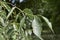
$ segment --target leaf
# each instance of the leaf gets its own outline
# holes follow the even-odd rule
[[[7,35],[10,36],[12,35],[14,30],[12,29],[14,28],[11,28],[7,30]]]
[[[13,24],[13,27],[16,32],[17,30],[17,26],[14,22]]]
[[[32,14],[34,13],[30,10],[32,9],[25,8],[23,11],[28,14]]]
[[[11,10],[10,6],[8,6],[6,2],[1,2],[1,5],[7,9],[9,13]]]
[[[32,30],[30,29],[27,30],[29,35],[33,34],[32,33]]]
[[[23,10],[25,14],[30,18],[28,19],[33,19],[33,11],[32,13],[31,9],[26,8]]]
[[[50,21],[46,18],[47,17],[41,16],[45,21],[48,25],[49,27],[52,31],[54,34],[54,31],[53,31],[51,22],[48,22]]]
[[[1,17],[0,16],[0,21],[3,26],[6,26],[4,22],[4,19]]]
[[[41,23],[40,24],[38,20],[39,18],[35,16],[33,21],[32,22],[33,33],[42,40],[44,39],[41,37],[42,26]]]
[[[3,36],[3,35],[0,34],[0,40],[5,40]]]
[[[23,27],[25,20],[25,16],[21,19],[20,23],[20,27]]]
[[[0,16],[5,19],[6,17],[6,12],[3,10],[0,11]]]
[[[9,13],[8,12],[7,19],[8,19],[13,12],[16,7],[13,7]]]

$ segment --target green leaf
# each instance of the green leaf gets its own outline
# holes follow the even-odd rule
[[[45,21],[48,25],[49,27],[52,31],[54,33],[53,29],[52,28],[52,23],[50,22],[49,21],[46,17],[42,16],[41,16]]]
[[[6,26],[4,22],[4,19],[1,17],[0,16],[0,21],[3,26]]]
[[[27,30],[29,35],[33,34],[32,33],[32,30],[30,29]]]
[[[6,2],[1,2],[1,5],[7,9],[9,13],[11,10],[10,6],[8,6]]]
[[[13,29],[9,24],[9,28],[6,27],[6,31],[8,36],[12,36],[14,30]]]
[[[16,32],[17,30],[17,26],[14,22],[13,24],[13,27]]]
[[[6,17],[6,12],[3,10],[0,11],[0,16],[5,19]]]
[[[7,19],[8,19],[13,12],[16,7],[13,7],[9,13],[8,12]]]
[[[28,14],[32,14],[34,13],[30,10],[32,9],[25,8],[23,11]]]
[[[20,27],[24,27],[23,26],[25,22],[25,16],[21,19],[20,23]]]
[[[32,22],[33,33],[42,40],[44,39],[41,37],[42,25],[38,20],[39,18],[36,16],[35,16]]]
[[[33,19],[33,11],[32,13],[31,9],[26,8],[23,10],[25,14],[30,18],[28,19]]]
[[[3,35],[0,34],[0,40],[5,40],[3,36]]]

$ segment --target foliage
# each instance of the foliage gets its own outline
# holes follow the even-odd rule
[[[44,17],[45,15],[44,13],[46,13],[46,11],[51,9],[48,9],[50,5],[47,4],[45,4],[45,2],[42,3],[40,2],[41,3],[41,6],[39,5],[39,3],[37,3],[34,7],[34,4],[33,4],[33,7],[31,7],[31,8],[28,6],[28,8],[25,8],[22,10],[18,6],[14,6],[14,7],[9,6],[7,2],[0,1],[0,35],[1,37],[0,38],[1,40],[34,40],[35,37],[36,37],[36,40],[40,40],[40,39],[43,40],[43,39],[41,35],[43,30],[43,22],[46,23],[51,30],[54,33],[53,29],[52,29],[52,25],[51,22],[49,21],[50,18],[49,19],[45,17]],[[37,6],[37,8],[36,8],[39,11],[35,13],[35,10],[34,9],[35,6]],[[43,4],[45,4],[44,6]],[[44,11],[44,10],[46,10]],[[48,6],[47,5],[48,5]],[[23,8],[23,7],[22,7]],[[47,7],[47,8],[46,7]],[[29,9],[30,8],[30,9]],[[33,8],[33,9],[32,8]],[[35,14],[34,14],[35,13]],[[43,20],[43,21],[42,21]]]

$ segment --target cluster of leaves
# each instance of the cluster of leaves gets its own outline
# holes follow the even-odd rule
[[[51,21],[50,23],[49,20],[45,17],[41,15],[34,15],[32,11],[31,10],[31,9],[26,8],[23,10],[19,9],[21,8],[15,7],[17,6],[10,8],[12,7],[8,6],[6,2],[0,1],[0,40],[34,40],[33,36],[34,38],[34,35],[38,37],[39,39],[43,40],[42,36],[41,38],[42,27],[43,25],[42,21],[43,19],[52,31],[54,34],[54,30],[53,32]]]

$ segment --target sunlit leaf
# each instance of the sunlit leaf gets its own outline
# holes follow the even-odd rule
[[[44,39],[41,37],[42,26],[40,22],[37,20],[40,19],[36,16],[35,16],[32,22],[33,33],[42,40]]]
[[[29,35],[33,34],[32,33],[32,30],[30,29],[28,30],[27,30]]]
[[[16,7],[13,7],[9,13],[8,12],[7,19],[8,19],[13,12]]]
[[[0,6],[0,12],[2,10],[2,6]]]
[[[49,27],[52,31],[54,33],[53,29],[52,28],[52,23],[50,22],[49,21],[46,17],[42,16],[41,16],[45,21],[48,25]]]
[[[17,27],[15,23],[13,23],[14,30],[17,30]]]
[[[0,16],[0,21],[3,26],[6,26],[4,22],[4,19],[1,17]]]
[[[28,34],[27,29],[25,32],[25,35],[27,38]]]
[[[11,10],[10,6],[8,6],[6,2],[1,2],[1,5],[6,8],[9,13]]]
[[[0,11],[0,16],[5,19],[6,17],[6,12],[3,10]]]

